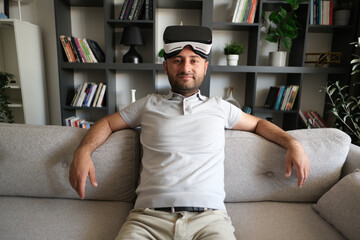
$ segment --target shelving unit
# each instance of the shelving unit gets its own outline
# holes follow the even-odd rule
[[[13,19],[0,19],[0,70],[14,75],[16,83],[12,83],[7,91],[9,98],[10,104],[8,105],[13,114],[15,123],[19,123],[43,125],[48,124],[48,117],[46,91],[45,77],[41,35],[40,28],[33,24]]]
[[[54,0],[57,38],[61,35],[78,35],[72,28],[75,23],[71,21],[71,11],[79,7],[83,9],[94,8],[103,15],[103,25],[97,35],[93,37],[105,51],[106,57],[105,63],[68,63],[64,61],[64,53],[58,40],[58,47],[60,91],[63,125],[65,118],[81,113],[85,114],[96,112],[89,118],[94,121],[105,115],[115,112],[124,101],[125,96],[129,98],[130,90],[134,85],[142,87],[137,89],[137,99],[153,92],[165,92],[167,87],[162,64],[156,63],[156,57],[162,43],[161,32],[164,24],[171,25],[172,21],[164,23],[160,16],[162,12],[171,9],[177,12],[196,11],[191,19],[184,17],[186,23],[196,24],[212,28],[215,42],[217,36],[225,34],[237,36],[241,35],[247,43],[245,58],[238,66],[227,66],[221,63],[219,52],[213,52],[211,57],[207,75],[201,88],[202,93],[209,96],[214,94],[211,85],[220,80],[223,75],[227,75],[236,80],[241,87],[240,102],[252,108],[254,115],[271,114],[279,115],[282,120],[281,126],[286,130],[298,128],[298,112],[300,108],[302,93],[302,86],[308,75],[320,74],[326,76],[330,79],[347,76],[350,70],[349,63],[351,55],[351,47],[347,44],[353,40],[355,26],[323,26],[309,25],[309,4],[305,3],[300,5],[298,15],[304,31],[294,42],[289,57],[289,63],[287,67],[272,67],[264,63],[264,53],[261,45],[263,36],[263,32],[260,16],[262,11],[269,11],[280,6],[287,6],[285,1],[260,0],[257,9],[255,20],[253,24],[228,22],[224,12],[219,18],[215,0],[153,0],[153,12],[154,19],[130,21],[117,19],[123,1],[105,0],[88,1],[84,0]],[[264,75],[280,75],[286,85],[295,84],[301,86],[292,111],[276,111],[262,108],[263,103],[258,100],[258,90],[259,80]],[[72,97],[77,83],[76,75],[80,73],[88,76],[82,78],[89,79],[92,71],[97,72],[102,78],[94,80],[106,83],[109,87],[106,94],[106,104],[102,109],[86,108],[74,108],[69,106]],[[319,68],[305,65],[304,62],[306,49],[309,33],[332,33],[332,51],[339,51],[343,52],[342,65]],[[138,48],[144,59],[144,63],[138,64],[121,63],[122,53],[128,49],[120,44],[120,39],[123,28],[130,25],[139,26],[145,39],[146,45]],[[357,2],[352,14],[353,18],[351,22],[353,23],[358,12],[358,4]],[[123,82],[123,78],[130,78],[127,82]],[[86,38],[93,36],[77,36]]]

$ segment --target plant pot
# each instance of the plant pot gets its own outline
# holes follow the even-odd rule
[[[235,55],[231,54],[230,55],[226,55],[227,57],[227,65],[230,66],[236,66],[238,65],[239,55]]]
[[[351,10],[338,10],[334,12],[334,25],[348,25],[351,13]]]
[[[286,63],[286,59],[287,53],[286,51],[277,51],[275,52],[270,52],[269,55],[269,62],[270,66],[283,67],[285,67]]]

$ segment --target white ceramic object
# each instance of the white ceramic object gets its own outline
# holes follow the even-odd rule
[[[287,53],[286,51],[277,51],[275,52],[270,52],[269,55],[269,62],[270,66],[283,67],[285,67],[286,63],[286,59]]]
[[[231,55],[226,55],[227,57],[227,62],[228,66],[236,66],[238,65],[239,55],[229,54]]]

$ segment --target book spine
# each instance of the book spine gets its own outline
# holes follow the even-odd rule
[[[68,60],[68,62],[76,62],[75,57],[72,52],[70,44],[68,41],[67,37],[63,35],[61,35],[60,38],[60,40],[62,44],[64,50]]]
[[[122,6],[122,8],[120,12],[119,18],[117,19],[122,20],[123,20],[124,16],[128,3],[129,0],[125,0]]]
[[[96,63],[98,62],[93,53],[91,50],[91,49],[86,39],[83,40],[86,47],[89,53],[90,57],[92,60],[92,62]]]
[[[74,55],[76,63],[77,62],[81,62],[81,60],[79,54],[77,50],[77,48],[71,37],[67,37],[69,44],[70,42],[71,49]]]
[[[254,23],[254,19],[256,14],[257,4],[258,4],[258,0],[253,0],[252,3],[252,4],[249,17],[248,19],[248,23]]]
[[[99,96],[98,102],[97,103],[97,107],[102,107],[105,94],[106,89],[106,85],[104,84],[103,84],[100,95]]]

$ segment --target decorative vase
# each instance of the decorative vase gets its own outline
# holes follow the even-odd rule
[[[275,52],[270,52],[269,55],[269,60],[270,66],[283,67],[285,67],[286,63],[286,59],[287,53],[286,51],[277,51]]]
[[[351,13],[351,10],[338,10],[334,12],[334,25],[348,25]]]
[[[135,92],[136,94],[136,89],[131,89],[131,103],[135,102],[136,101],[136,97]]]
[[[236,66],[238,65],[239,55],[231,54],[225,56],[227,56],[227,65],[230,66]]]
[[[239,108],[240,108],[240,104],[233,96],[233,87],[230,87],[230,93],[228,98],[224,100],[227,101],[232,104]]]

